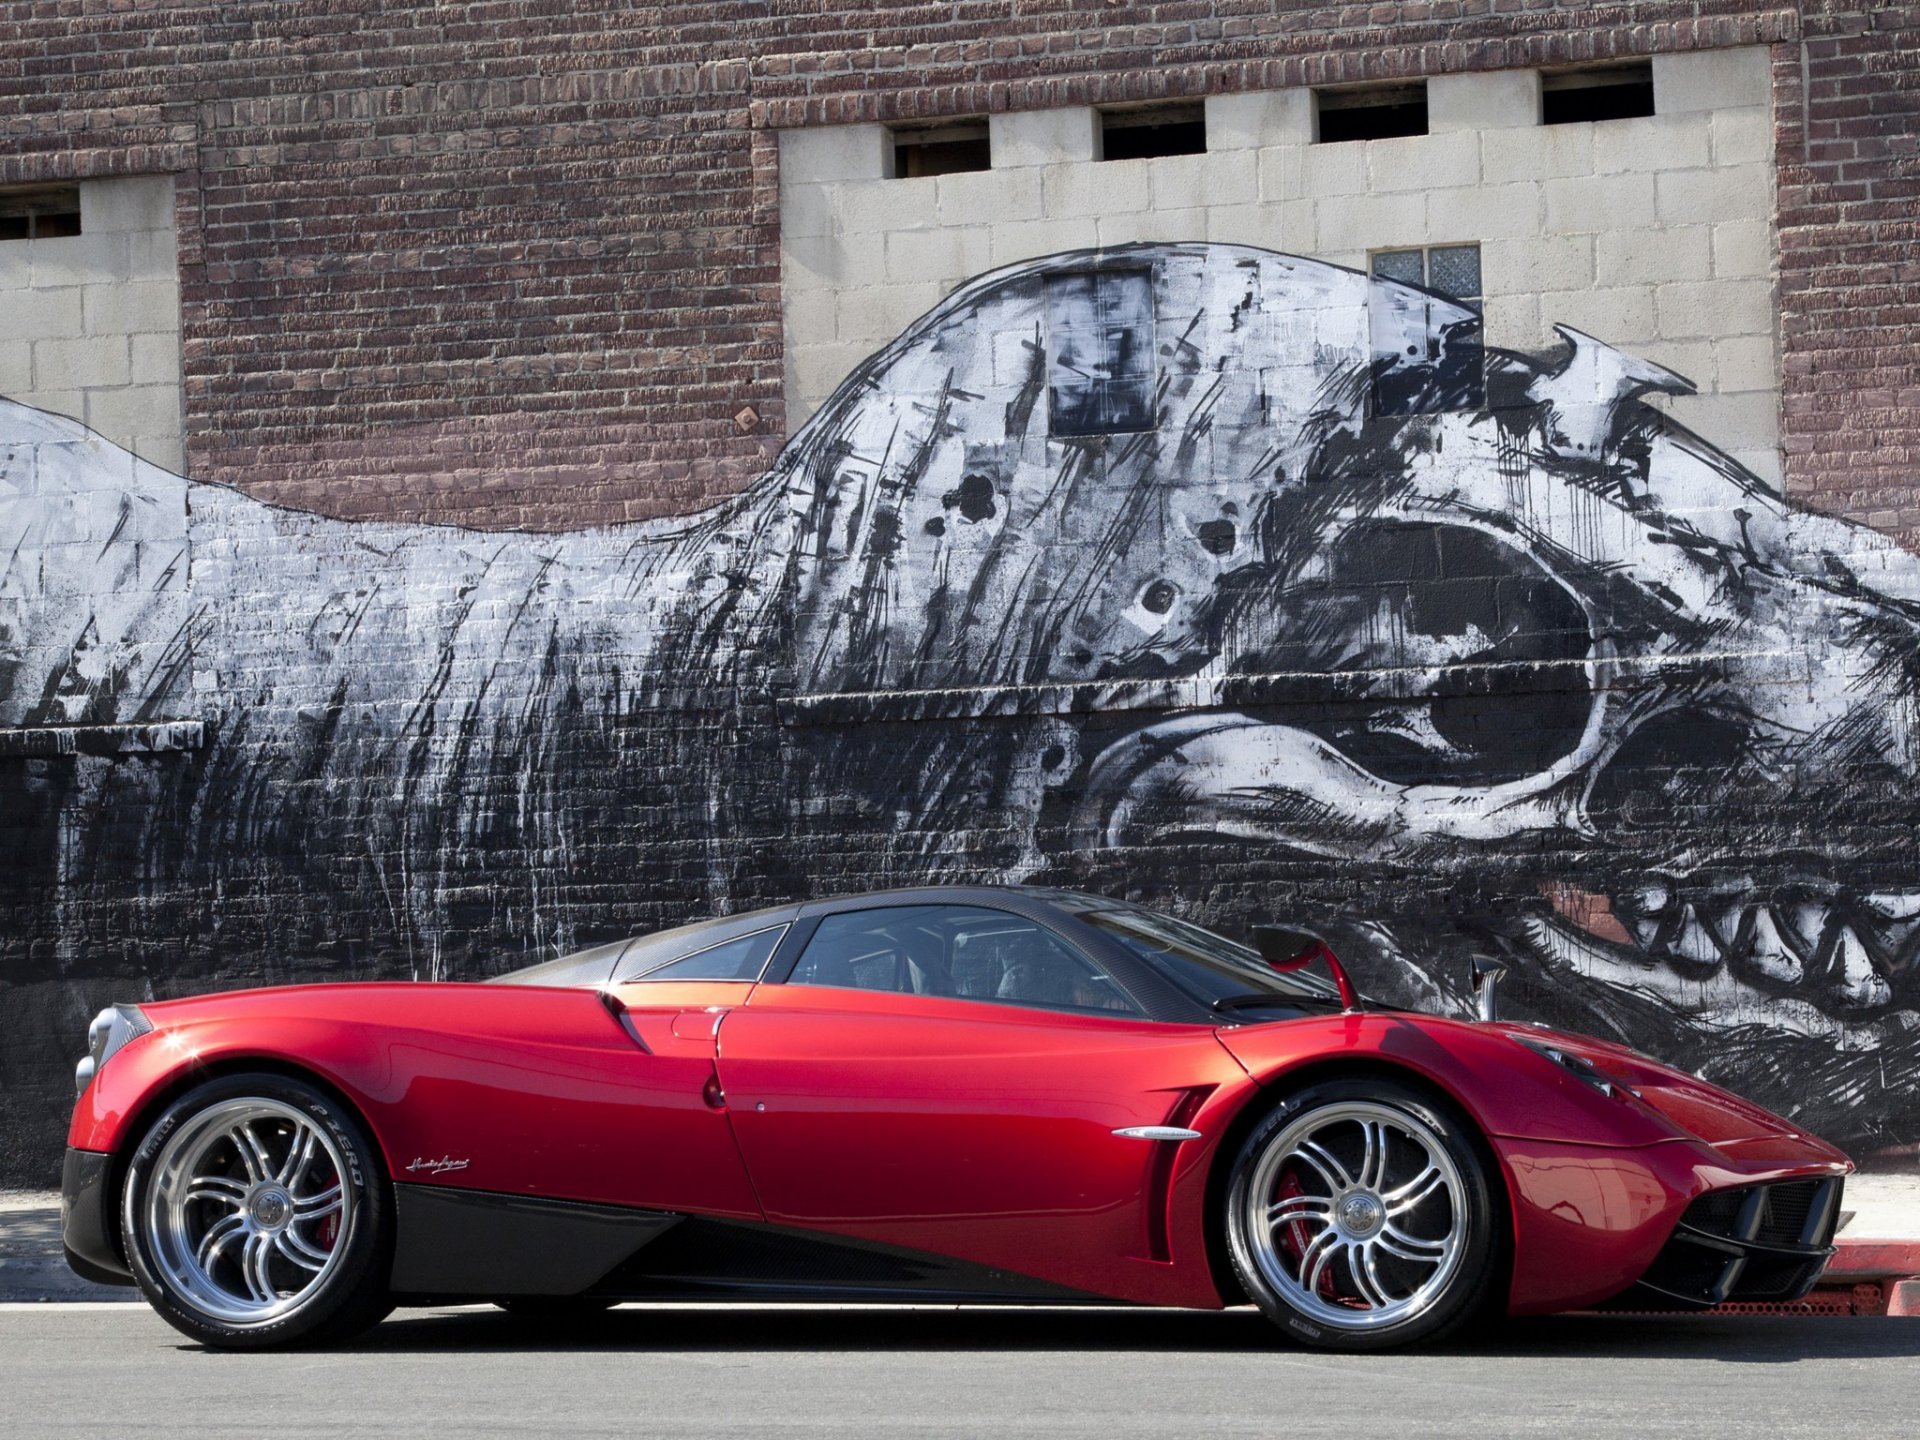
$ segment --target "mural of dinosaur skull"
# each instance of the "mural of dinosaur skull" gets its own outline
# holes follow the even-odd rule
[[[1055,257],[961,295],[854,379],[823,418],[836,436],[809,531],[838,540],[800,579],[803,712],[882,728],[885,757],[833,736],[862,772],[889,774],[918,866],[938,862],[937,838],[989,803],[1003,816],[1008,879],[1103,855],[1125,858],[1091,872],[1176,903],[1194,889],[1175,852],[1213,871],[1256,854],[1310,908],[1341,895],[1345,935],[1377,986],[1412,1002],[1463,1001],[1469,950],[1518,962],[1521,1006],[1680,1056],[1790,1110],[1805,1110],[1804,1070],[1767,1048],[1791,1040],[1833,1087],[1824,1109],[1889,1113],[1914,1100],[1920,880],[1903,837],[1916,800],[1920,562],[1876,531],[1800,510],[1641,398],[1690,383],[1569,328],[1558,355],[1489,355],[1485,400],[1449,404],[1450,347],[1475,344],[1475,315],[1438,297],[1301,261],[1219,246]],[[1160,383],[1152,430],[1088,439],[1045,435],[1049,282],[1064,273],[1152,264]],[[886,722],[999,715],[1029,723],[948,731],[917,746]],[[1274,903],[1217,898],[1205,910],[1258,919]],[[1388,383],[1429,402],[1377,414]]]
[[[1644,399],[1687,382],[1572,330],[1552,356],[1480,352],[1477,316],[1440,296],[1272,252],[1196,243],[1056,255],[972,280],[854,373],[752,488],[705,515],[590,532],[534,536],[324,520],[162,474],[58,418],[0,406],[1,543],[0,722],[25,726],[174,724],[204,735],[198,748],[152,756],[78,755],[0,771],[7,973],[23,977],[0,1050],[48,1062],[19,1127],[57,1135],[69,1033],[106,999],[233,980],[484,972],[525,947],[580,945],[719,905],[933,878],[1066,879],[1135,892],[1229,927],[1274,916],[1318,922],[1387,999],[1460,1004],[1473,956],[1505,958],[1517,1011],[1618,1035],[1864,1147],[1920,1140],[1920,878],[1913,861],[1920,562],[1871,529],[1798,510]]]

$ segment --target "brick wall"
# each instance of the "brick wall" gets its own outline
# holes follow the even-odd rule
[[[629,7],[279,3],[166,6],[51,0],[0,17],[0,182],[139,172],[180,173],[188,461],[195,475],[317,510],[550,528],[697,507],[758,473],[783,431],[774,129],[803,125],[1019,110],[1518,67],[1759,43],[1772,44],[1779,144],[1789,486],[1822,504],[1904,527],[1920,519],[1901,495],[1920,435],[1913,393],[1919,281],[1900,249],[1913,241],[1915,7],[1690,3],[1516,5],[1491,0],[1305,8],[1239,1],[1102,7],[1096,28],[1076,6],[980,0],[869,11],[823,4],[739,3]]]
[[[1798,43],[1775,50],[1783,390],[1783,426],[1790,490],[1817,506],[1860,519],[1913,541],[1920,533],[1920,501],[1913,484],[1920,471],[1920,6],[1804,5]]]

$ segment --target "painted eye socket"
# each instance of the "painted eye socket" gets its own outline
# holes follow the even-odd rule
[[[1248,588],[1237,600],[1230,621],[1242,635],[1238,670],[1249,676],[1247,700],[1278,702],[1279,720],[1318,734],[1372,774],[1395,784],[1489,785],[1537,774],[1578,747],[1594,702],[1587,664],[1593,643],[1586,614],[1570,592],[1525,553],[1491,536],[1463,526],[1370,522],[1348,528],[1305,577]]]

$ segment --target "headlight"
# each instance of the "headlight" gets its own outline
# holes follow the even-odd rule
[[[114,1054],[130,1041],[153,1030],[152,1024],[137,1007],[130,1005],[114,1005],[102,1010],[91,1022],[88,1033],[88,1055],[81,1059],[76,1067],[76,1094],[83,1093],[93,1078]]]
[[[1607,1077],[1588,1061],[1547,1041],[1512,1036],[1515,1041],[1552,1062],[1603,1095],[1613,1097],[1617,1089],[1629,1089],[1621,1082]]]

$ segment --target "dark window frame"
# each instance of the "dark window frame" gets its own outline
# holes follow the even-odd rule
[[[1315,144],[1359,143],[1367,140],[1423,136],[1431,133],[1427,83],[1424,78],[1409,82],[1313,90]]]
[[[947,120],[931,124],[903,124],[888,127],[888,178],[913,179],[960,173],[979,173],[992,169],[991,129],[987,120],[983,118]]]
[[[1541,125],[1603,123],[1613,120],[1651,117],[1658,113],[1651,63],[1644,61],[1541,72]]]
[[[1120,106],[1098,109],[1098,158],[1101,162],[1134,159],[1150,159],[1208,152],[1204,101],[1184,101],[1135,106]]]
[[[79,185],[19,186],[0,188],[0,240],[38,240],[76,236],[82,233],[82,215]]]

